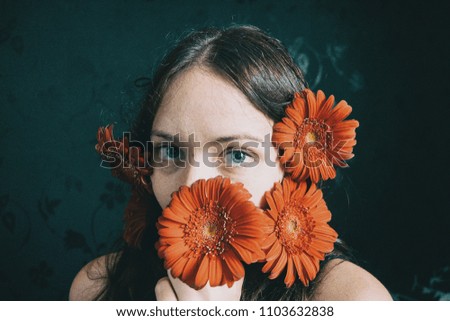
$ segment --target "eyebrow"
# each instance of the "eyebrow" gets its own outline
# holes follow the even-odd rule
[[[222,143],[239,140],[251,140],[259,142],[263,142],[264,140],[263,138],[257,137],[253,135],[245,133],[239,135],[225,136],[219,137],[214,140],[214,141]],[[171,135],[163,131],[157,130],[155,130],[151,132],[151,136],[157,136],[165,139],[169,141],[173,140],[175,135]]]

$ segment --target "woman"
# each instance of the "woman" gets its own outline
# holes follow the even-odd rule
[[[134,127],[132,139],[144,143],[149,139],[155,147],[153,160],[157,163],[166,162],[166,166],[155,166],[148,173],[151,181],[143,182],[148,193],[145,197],[149,211],[145,211],[147,223],[143,225],[129,222],[133,215],[129,215],[125,234],[127,243],[121,251],[95,259],[84,267],[74,279],[70,292],[70,300],[102,299],[107,300],[352,300],[391,300],[391,296],[381,283],[365,270],[351,262],[345,248],[340,241],[336,242],[333,252],[327,254],[316,277],[306,286],[298,281],[287,287],[280,276],[271,281],[261,270],[262,263],[246,265],[245,278],[238,280],[231,286],[212,287],[208,285],[197,291],[168,273],[153,246],[158,238],[156,222],[162,210],[169,205],[174,192],[184,185],[189,186],[199,180],[221,176],[230,178],[232,182],[241,182],[251,194],[251,201],[261,208],[265,206],[265,192],[271,190],[275,182],[281,182],[285,173],[276,148],[266,144],[273,131],[273,126],[285,117],[285,109],[292,101],[296,93],[304,91],[307,86],[302,73],[280,42],[253,26],[233,26],[223,30],[211,28],[193,32],[179,42],[175,48],[164,58],[154,76],[149,93]],[[189,148],[167,147],[164,142],[173,140],[175,136]],[[201,147],[212,142],[219,142],[224,148],[212,152]],[[213,160],[219,161],[218,166],[210,166]]]

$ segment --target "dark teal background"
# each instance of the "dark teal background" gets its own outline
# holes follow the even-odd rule
[[[0,240],[2,249],[0,271],[0,300],[66,300],[71,281],[79,269],[90,260],[109,251],[114,241],[120,236],[122,214],[130,188],[112,177],[108,171],[99,167],[100,161],[94,150],[97,127],[116,121],[116,134],[128,128],[146,88],[135,85],[135,79],[150,76],[155,66],[174,41],[191,29],[211,25],[221,26],[236,23],[254,24],[281,40],[304,69],[310,86],[348,101],[353,107],[353,117],[360,121],[354,159],[350,161],[350,168],[339,171],[337,179],[325,187],[326,200],[333,214],[332,224],[343,238],[354,248],[363,265],[383,282],[396,299],[450,299],[449,204],[449,145],[448,19],[443,1],[425,3],[385,1],[163,1],[125,0],[107,1],[34,1],[12,0],[0,2]]]

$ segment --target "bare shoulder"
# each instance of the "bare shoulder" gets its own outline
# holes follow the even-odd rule
[[[372,301],[377,301],[392,300],[392,297],[382,283],[366,270],[350,262],[339,259],[334,259],[324,266],[322,279],[317,286],[316,292],[313,297],[312,300],[335,301],[349,300]]]
[[[105,278],[107,274],[107,268],[106,264],[112,259],[116,257],[119,253],[112,253],[97,258],[93,260],[87,264],[78,272],[73,281],[70,289],[69,296],[69,300],[81,301],[84,300],[93,300],[100,292],[103,288],[105,284]]]

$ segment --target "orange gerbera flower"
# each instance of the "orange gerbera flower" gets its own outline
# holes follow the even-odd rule
[[[244,188],[242,183],[230,183],[230,179],[218,176],[207,180],[201,179],[193,183],[191,187],[181,186],[178,191],[173,193],[170,204],[164,209],[161,217],[159,217],[157,225],[160,238],[156,245],[159,254],[164,260],[165,269],[171,269],[172,276],[181,280],[197,290],[204,287],[208,281],[212,287],[226,284],[230,287],[236,281],[244,277],[244,268],[241,260],[248,264],[264,259],[265,255],[261,248],[262,236],[262,223],[264,216],[263,211],[255,206],[249,199],[252,195]]]
[[[99,127],[97,133],[97,143],[95,146],[96,151],[100,154],[106,163],[112,170],[112,174],[125,182],[136,185],[140,188],[147,191],[150,195],[153,193],[149,178],[152,173],[153,169],[145,164],[144,152],[139,146],[130,146],[129,143],[128,136],[120,140],[115,140],[113,133],[113,125],[111,124],[104,127]]]
[[[282,121],[275,124],[273,128],[273,140],[283,153],[279,161],[284,165],[286,173],[290,173],[294,180],[301,181],[310,177],[312,182],[317,183],[320,179],[327,180],[336,176],[334,165],[342,167],[348,167],[345,161],[353,157],[353,146],[356,145],[355,130],[359,125],[357,120],[343,120],[351,114],[352,109],[343,99],[333,109],[334,101],[333,94],[327,99],[320,89],[316,97],[310,89],[305,89],[301,94],[296,93],[293,101],[285,110],[287,117],[283,117]]]
[[[308,190],[306,181],[297,183],[289,177],[284,177],[282,184],[276,182],[273,190],[264,194],[269,207],[266,211],[267,217],[266,237],[262,247],[266,252],[267,263],[263,266],[263,273],[270,272],[269,279],[275,279],[287,267],[286,275],[284,281],[288,288],[294,283],[297,276],[306,287],[315,277],[319,269],[319,262],[324,259],[324,255],[332,251],[338,234],[326,223],[331,220],[331,215],[322,196],[322,192],[313,183]]]
[[[128,183],[133,185],[133,192],[126,208],[124,217],[125,223],[124,239],[130,246],[139,247],[145,229],[147,225],[147,214],[150,208],[150,203],[147,196],[153,193],[150,177],[153,168],[145,165],[144,152],[141,148],[129,145],[128,137],[118,140],[114,140],[113,129],[113,125],[109,125],[105,127],[99,127],[97,133],[97,143],[95,147],[96,150],[106,162],[112,170],[112,175]]]

